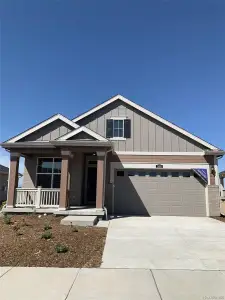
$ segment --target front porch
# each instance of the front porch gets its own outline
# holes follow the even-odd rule
[[[96,216],[103,217],[106,212],[104,205],[106,169],[106,158],[107,154],[110,150],[108,145],[102,145],[105,147],[90,147],[90,142],[87,143],[89,147],[85,148],[82,142],[82,148],[77,146],[67,145],[66,149],[61,145],[52,149],[17,149],[17,153],[10,149],[10,168],[7,201],[6,205],[3,209],[3,212],[14,213],[33,213],[31,212],[61,215],[75,215]],[[18,188],[18,172],[19,160],[21,156],[25,157],[25,173],[22,188]]]

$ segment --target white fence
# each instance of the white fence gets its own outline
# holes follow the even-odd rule
[[[58,189],[43,189],[39,187],[37,188],[30,188],[26,189],[22,188],[17,188],[16,191],[15,207],[27,207],[46,208],[48,207],[53,208],[57,208],[59,205],[59,200],[60,190]]]

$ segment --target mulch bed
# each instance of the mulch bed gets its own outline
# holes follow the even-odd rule
[[[222,216],[218,217],[213,217],[213,218],[222,222],[225,222],[225,216]]]
[[[52,215],[38,217],[38,215],[12,215],[10,224],[6,224],[3,217],[0,218],[0,266],[12,266],[35,267],[75,267],[79,268],[83,267],[90,268],[99,267],[101,263],[107,230],[106,228],[86,227],[75,227],[60,225],[60,221],[63,217],[56,217]],[[52,232],[52,238],[47,240],[42,238],[42,234],[47,231],[44,229],[45,224],[49,224],[53,229],[46,230]],[[57,244],[62,244],[68,247],[68,252],[64,253],[57,253],[55,248]]]

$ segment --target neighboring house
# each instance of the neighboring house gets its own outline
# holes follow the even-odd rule
[[[72,120],[67,119],[59,113],[1,144],[11,154],[10,167],[10,180],[7,205],[8,211],[25,211],[25,208],[35,206],[36,210],[67,214],[70,208],[94,207],[94,210],[76,210],[83,214],[90,214],[103,215],[106,207],[110,214],[121,215],[166,215],[189,216],[215,216],[220,214],[220,206],[218,160],[225,152],[205,141],[131,101],[122,96],[117,95]],[[17,174],[20,155],[25,157],[25,169],[22,189],[17,189]],[[75,210],[69,212],[76,214]]]
[[[8,180],[9,168],[0,164],[0,204],[5,201],[7,200],[7,196]],[[20,173],[19,176],[22,176]]]
[[[219,177],[220,175],[220,182],[223,187],[225,187],[224,185],[225,171],[221,171],[223,172],[220,172]]]

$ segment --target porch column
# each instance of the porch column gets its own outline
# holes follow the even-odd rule
[[[105,153],[103,152],[97,152],[97,176],[96,193],[96,208],[103,208],[104,192],[104,167]]]
[[[7,207],[13,207],[16,193],[16,189],[18,186],[18,174],[19,162],[20,154],[18,153],[10,153],[10,166],[8,183],[7,202]]]
[[[66,150],[62,150],[64,151],[61,151],[62,159],[61,172],[60,191],[59,209],[62,210],[66,210],[68,203],[68,195],[69,177],[69,162],[71,154],[71,152]]]

